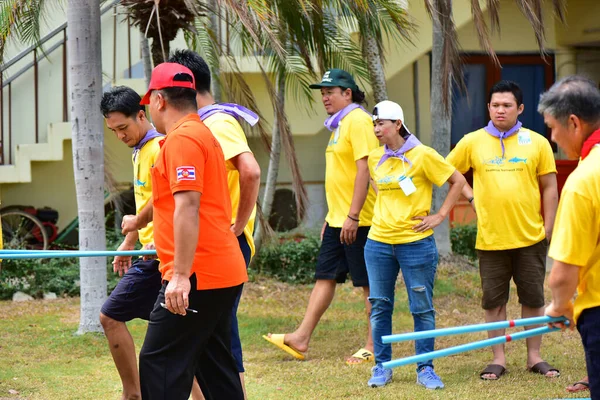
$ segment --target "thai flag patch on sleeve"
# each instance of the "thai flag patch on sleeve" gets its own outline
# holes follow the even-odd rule
[[[191,181],[196,180],[195,171],[195,167],[191,166],[182,166],[176,168],[177,180],[178,181]]]

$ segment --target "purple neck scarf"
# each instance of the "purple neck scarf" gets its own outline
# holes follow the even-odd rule
[[[134,152],[137,151],[141,150],[142,147],[149,141],[157,137],[162,137],[166,135],[164,135],[159,133],[154,129],[152,129],[147,132],[140,142],[134,146]]]
[[[203,107],[198,110],[198,114],[203,122],[207,118],[217,113],[224,113],[232,116],[237,119],[240,118],[244,120],[253,127],[257,122],[258,124],[259,119],[258,115],[252,111],[240,105],[232,103],[222,103],[218,104],[214,104]]]
[[[366,112],[364,108],[358,104],[352,103],[336,113],[330,116],[325,120],[324,125],[329,131],[333,131],[338,128],[340,121],[348,114],[355,109],[359,108]]]
[[[484,128],[486,132],[495,137],[499,138],[502,150],[502,158],[505,158],[505,147],[503,142],[503,138],[504,139],[513,135],[517,133],[522,126],[521,122],[517,120],[517,122],[511,129],[506,132],[500,132],[494,125],[491,120],[490,120],[487,126]]]
[[[411,134],[406,140],[404,144],[396,151],[389,149],[387,145],[384,145],[384,153],[382,157],[378,163],[375,169],[376,169],[388,159],[394,157],[399,158],[403,161],[408,163],[411,168],[413,164],[411,161],[406,158],[404,154],[417,146],[422,144],[415,136]]]

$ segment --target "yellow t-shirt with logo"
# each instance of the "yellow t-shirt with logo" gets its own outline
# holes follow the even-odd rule
[[[160,149],[160,142],[165,137],[157,137],[146,142],[140,150],[134,150],[132,158],[134,170],[134,195],[136,207],[136,213],[138,215],[152,197],[152,185],[151,170],[154,165]],[[146,226],[138,231],[140,243],[144,246],[149,243],[153,242],[153,223],[151,222]]]
[[[547,139],[533,131],[521,127],[518,133],[504,139],[505,155],[503,159],[500,140],[481,129],[465,135],[447,157],[447,161],[463,174],[473,167],[473,186],[478,230],[476,244],[478,250],[502,250],[526,247],[542,241],[545,237],[544,222],[541,213],[541,194],[538,180],[540,176],[556,172],[556,166],[551,146]]]
[[[579,266],[579,282],[577,290],[578,294],[574,306],[574,317],[576,322],[583,310],[600,306],[600,147],[596,146],[569,176],[562,190],[549,251],[549,256],[555,260],[574,265]]]
[[[419,145],[405,153],[405,157],[412,163],[412,167],[407,163],[396,157],[387,158],[377,169],[378,164],[384,153],[384,147],[378,148],[370,153],[368,161],[370,174],[378,190],[374,210],[374,215],[368,237],[373,240],[388,244],[402,244],[414,242],[432,235],[434,230],[428,230],[424,232],[415,232],[412,228],[421,221],[411,219],[416,216],[425,216],[429,214],[431,208],[433,185],[441,186],[446,182],[456,169],[451,165],[438,153],[433,149],[424,145]],[[407,196],[400,186],[400,180],[411,179],[416,191]]]
[[[345,116],[339,124],[338,128],[332,132],[326,151],[325,191],[328,208],[326,220],[330,227],[341,228],[349,213],[354,191],[354,184],[357,172],[356,161],[368,156],[370,152],[379,146],[379,142],[374,133],[372,117],[361,109],[355,109]],[[373,210],[375,199],[375,193],[370,187],[367,197],[359,216],[359,226],[370,226],[373,215]]]
[[[232,224],[236,221],[237,214],[240,198],[240,190],[239,173],[231,161],[232,158],[242,153],[251,152],[244,132],[238,121],[232,116],[228,114],[219,112],[208,117],[203,122],[211,131],[220,144],[224,154],[227,173],[228,186],[230,194],[232,207]],[[253,239],[254,226],[256,215],[256,205],[244,230],[244,234],[253,256],[255,252],[255,247]]]

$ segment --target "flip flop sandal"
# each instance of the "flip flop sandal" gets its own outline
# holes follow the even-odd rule
[[[299,360],[305,360],[305,355],[289,346],[284,343],[284,338],[285,334],[271,334],[271,337],[264,335],[262,336],[265,340],[271,343],[277,347],[282,350]]]
[[[548,378],[552,378],[559,377],[560,375],[560,371],[556,368],[552,367],[549,363],[543,361],[536,364],[529,369],[530,372],[537,373],[546,376],[547,372],[555,371],[557,374],[553,376],[547,376]]]
[[[578,381],[566,388],[567,392],[572,393],[589,390],[589,382],[583,381]],[[582,388],[577,388],[578,384]]]
[[[354,354],[346,360],[346,364],[349,365],[356,365],[361,364],[365,362],[371,361],[375,358],[372,352],[364,348],[361,348]],[[349,360],[353,358],[358,360],[356,361],[351,361]]]
[[[480,374],[480,378],[483,380],[498,380],[503,375],[507,372],[505,367],[501,365],[497,364],[489,364]],[[492,374],[496,376],[496,378],[487,378],[483,376],[485,375],[489,375],[487,374]]]

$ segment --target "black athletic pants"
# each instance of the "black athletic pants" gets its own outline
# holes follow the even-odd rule
[[[139,359],[142,396],[143,400],[188,400],[195,374],[206,400],[243,400],[243,393],[237,368],[231,352],[231,311],[235,299],[242,286],[221,289],[205,290],[196,290],[196,279],[194,274],[190,279],[192,288],[189,295],[189,308],[197,310],[197,314],[189,312],[184,316],[173,314],[159,305],[165,301],[164,293],[167,283],[163,283],[150,318],[148,328]]]

